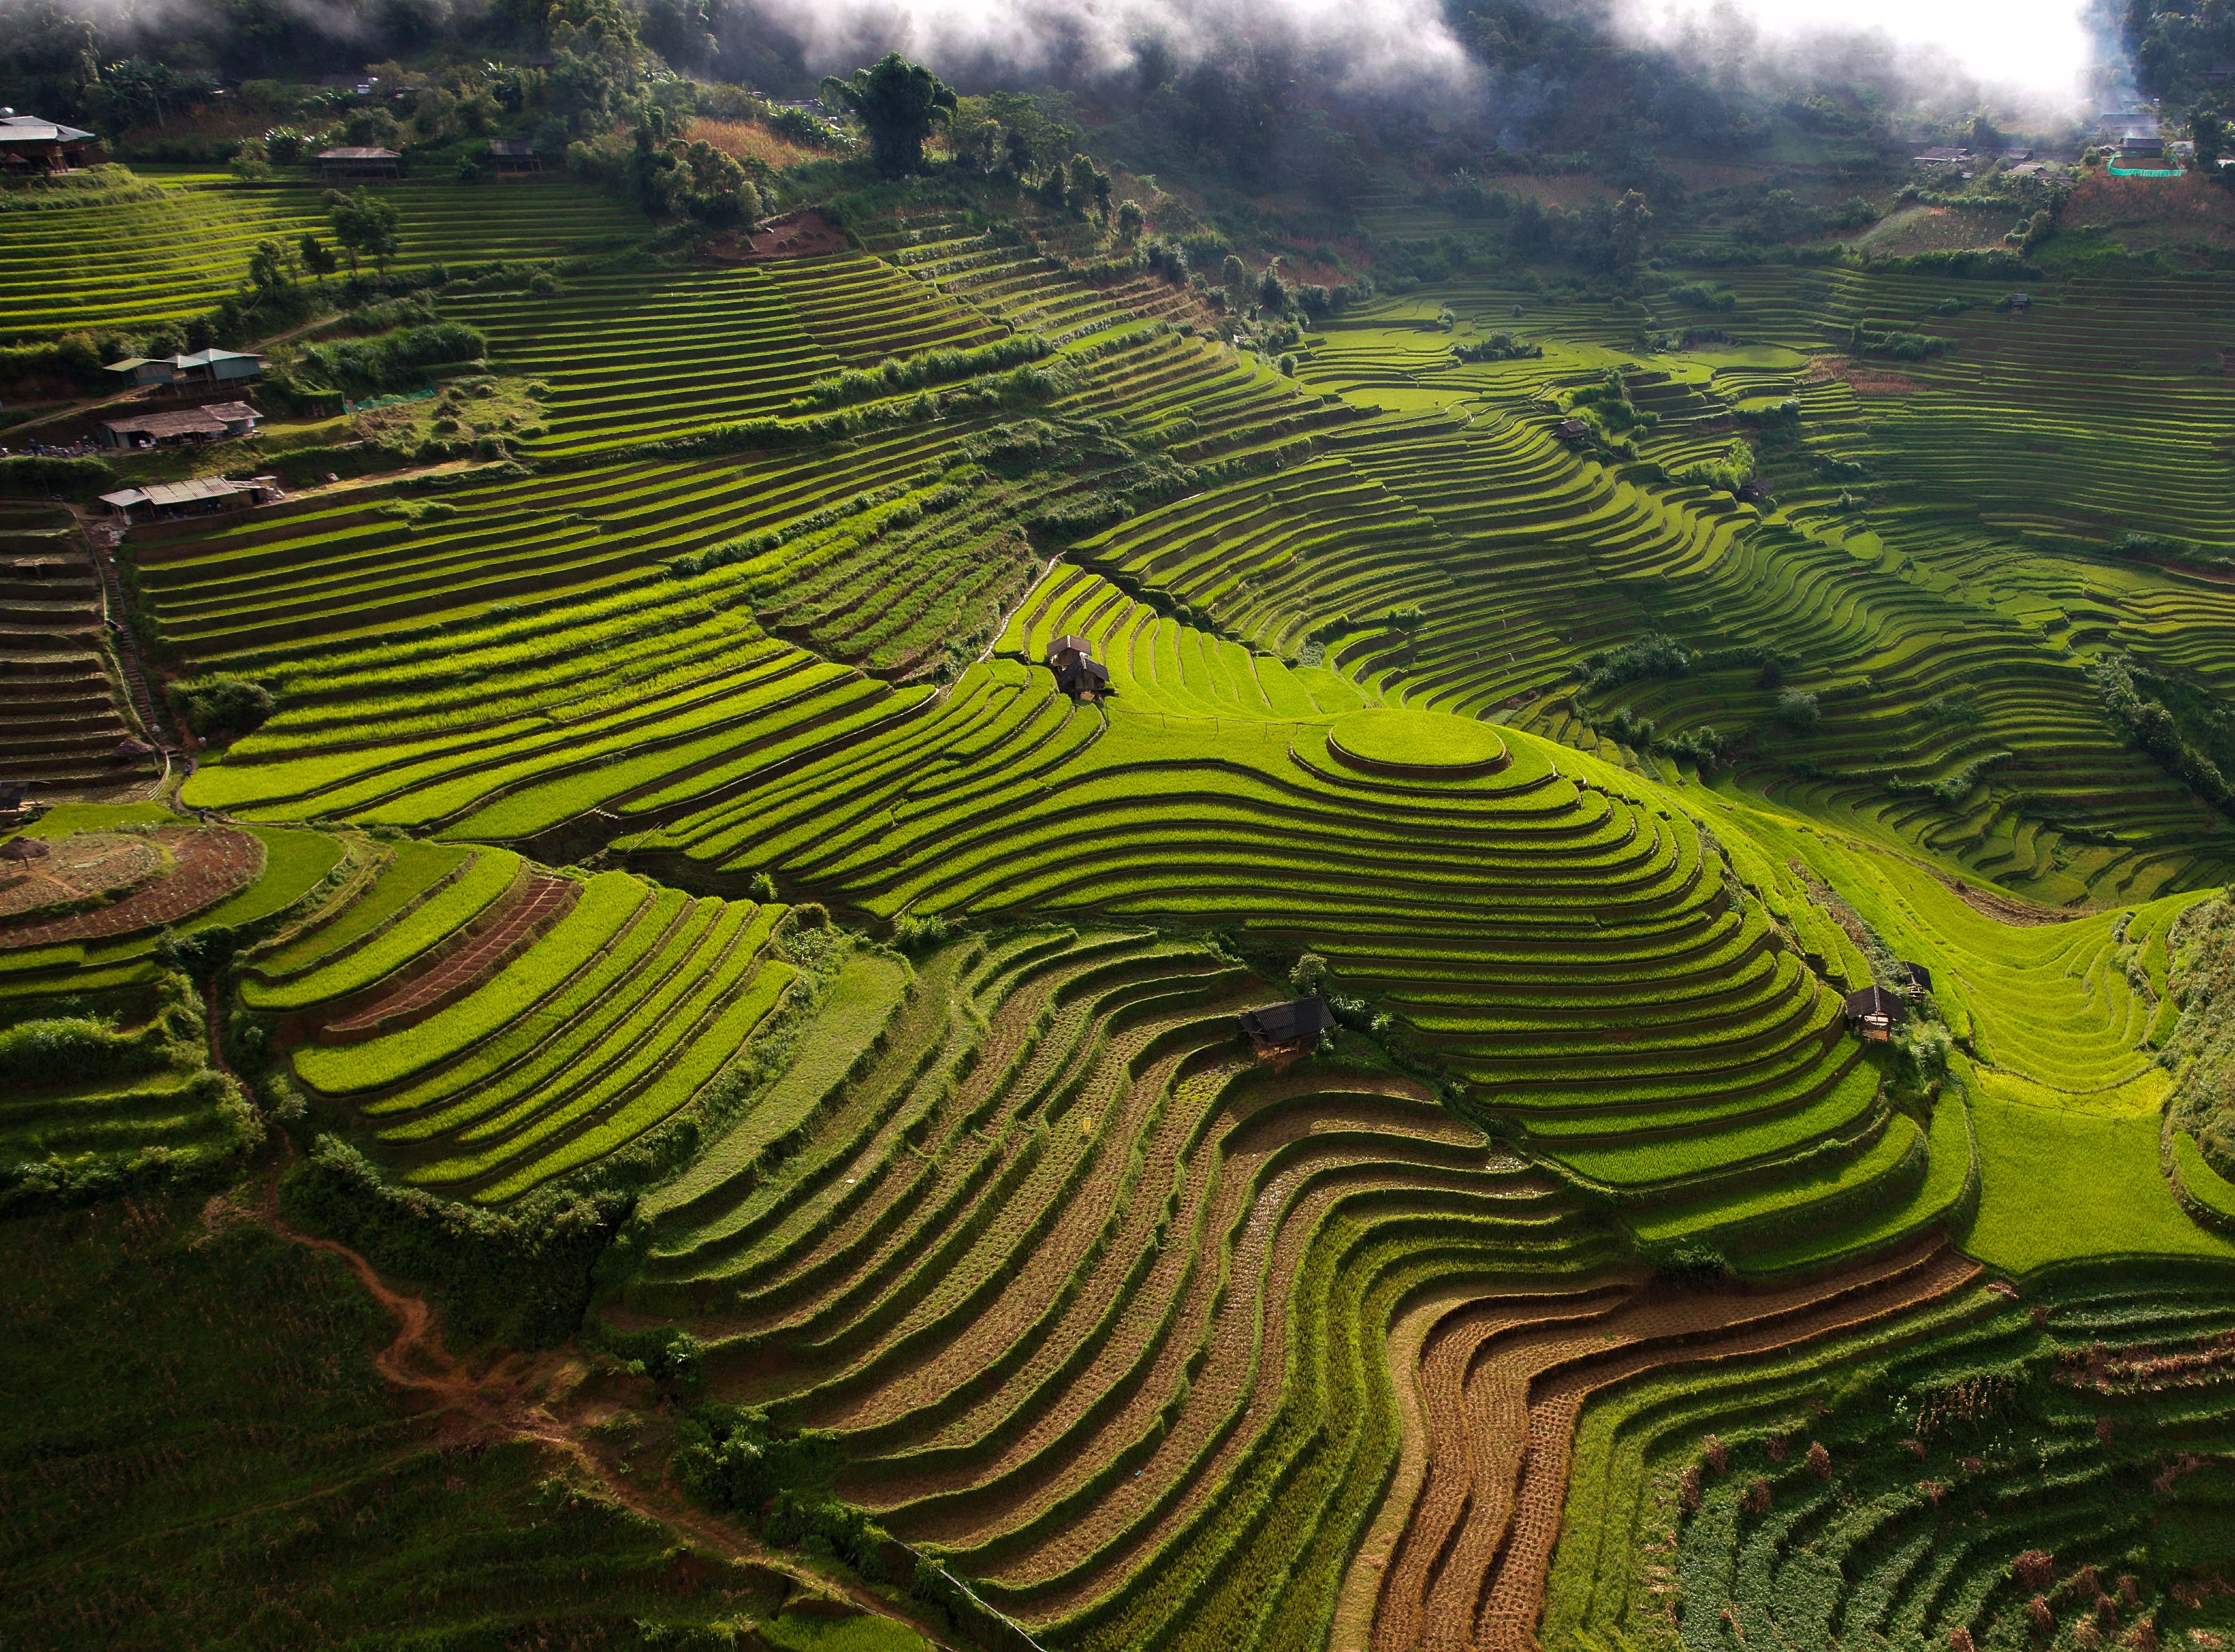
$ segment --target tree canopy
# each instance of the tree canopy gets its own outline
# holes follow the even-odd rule
[[[921,170],[923,145],[934,130],[947,123],[956,106],[956,95],[927,69],[890,52],[872,67],[855,70],[849,80],[827,75],[822,83],[824,92],[843,104],[862,120],[869,141],[873,161],[882,174],[895,177]]]

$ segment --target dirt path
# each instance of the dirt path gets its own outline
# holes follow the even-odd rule
[[[281,1151],[274,1153],[259,1204],[259,1216],[281,1239],[340,1257],[397,1326],[394,1338],[372,1358],[383,1379],[414,1398],[441,1433],[462,1445],[527,1437],[569,1459],[603,1495],[726,1559],[754,1564],[783,1576],[800,1592],[847,1600],[863,1612],[906,1622],[936,1649],[956,1647],[943,1628],[878,1596],[854,1578],[826,1576],[780,1550],[769,1548],[737,1524],[697,1506],[663,1466],[656,1481],[636,1474],[624,1457],[634,1447],[595,1438],[590,1429],[630,1406],[617,1401],[580,1400],[591,1363],[573,1343],[536,1354],[511,1353],[479,1369],[446,1346],[438,1317],[428,1300],[390,1287],[362,1254],[338,1241],[302,1232],[285,1222],[279,1209],[279,1183],[298,1159],[292,1140],[280,1131]],[[212,1056],[224,1070],[213,1012],[209,1024]]]

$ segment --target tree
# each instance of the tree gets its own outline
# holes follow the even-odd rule
[[[326,200],[331,213],[335,239],[355,274],[361,258],[370,258],[383,275],[387,263],[400,249],[398,210],[393,203],[362,187],[350,195],[343,196],[337,191],[330,191]]]
[[[1221,266],[1220,285],[1237,304],[1241,302],[1242,294],[1246,292],[1249,279],[1246,267],[1237,255],[1230,253],[1224,258]]]
[[[924,67],[908,62],[894,51],[869,68],[857,69],[849,80],[827,75],[822,83],[823,92],[860,118],[868,136],[873,162],[883,176],[898,177],[923,170],[923,145],[934,129],[947,125],[956,106],[956,95]]]
[[[1117,226],[1121,235],[1130,240],[1140,233],[1145,224],[1145,213],[1137,201],[1127,200],[1119,205],[1117,213]]]
[[[269,181],[274,174],[269,151],[264,139],[251,138],[241,141],[231,160],[230,167],[235,182],[243,185],[259,184]]]
[[[2219,160],[2229,151],[2228,124],[2212,110],[2199,107],[2190,115],[2191,135],[2195,145],[2194,163],[2197,169],[2207,176],[2219,175]]]
[[[333,273],[338,267],[338,260],[331,250],[320,241],[313,232],[304,232],[298,243],[302,268],[321,279]]]
[[[1610,233],[1616,269],[1626,281],[1633,276],[1642,255],[1646,228],[1653,218],[1643,193],[1631,189],[1622,196],[1612,210]]]

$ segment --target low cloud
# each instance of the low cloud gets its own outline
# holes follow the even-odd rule
[[[1474,82],[1474,69],[1431,0],[761,0],[754,10],[797,40],[809,68],[821,70],[849,67],[883,49],[898,49],[949,75],[998,68],[1027,75],[1070,70],[1106,75],[1129,68],[1142,42],[1159,41],[1180,67],[1222,53],[1238,40],[1292,50],[1325,69],[1347,89],[1462,90]]]
[[[2037,108],[2067,108],[2079,100],[2098,49],[2072,0],[1879,0],[1862,8],[1847,0],[1627,0],[1621,13],[1629,33],[1714,62],[1740,55],[1750,70],[1790,79],[1802,78],[1815,62],[1848,73],[1858,66],[1913,88],[1924,102],[1983,93]]]

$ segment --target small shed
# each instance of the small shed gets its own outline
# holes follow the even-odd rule
[[[394,178],[401,175],[401,156],[399,152],[379,147],[344,146],[321,151],[317,158],[322,176],[328,179]]]
[[[1589,427],[1584,420],[1577,417],[1566,417],[1557,423],[1554,432],[1557,438],[1566,442],[1576,442],[1583,440],[1589,434]]]
[[[36,117],[19,115],[12,108],[0,108],[0,174],[16,175],[45,175],[77,169],[98,161],[101,141],[92,133]]]
[[[487,140],[489,161],[493,169],[499,174],[521,174],[540,171],[541,161],[532,141],[526,139],[493,139]]]
[[[174,357],[153,358],[128,357],[107,365],[104,370],[128,377],[130,383],[135,386],[169,384],[174,382],[175,372]]]
[[[1058,690],[1077,699],[1096,700],[1109,692],[1110,674],[1105,665],[1092,658],[1087,639],[1075,635],[1062,635],[1050,641],[1046,662],[1055,676]]]
[[[1334,1025],[1331,1010],[1324,999],[1316,994],[1242,1013],[1236,1017],[1242,1033],[1249,1041],[1257,1058],[1284,1065],[1315,1047],[1321,1034]]]
[[[1911,989],[1922,993],[1928,993],[1931,990],[1932,981],[1930,972],[1923,964],[1911,960],[1900,960],[1910,976]]]
[[[128,357],[108,365],[105,370],[128,377],[134,385],[180,386],[227,383],[255,377],[263,371],[266,358],[261,354],[211,348],[164,358]]]
[[[321,89],[362,96],[370,96],[379,83],[378,78],[364,73],[324,74],[319,76],[318,84]]]
[[[43,857],[50,853],[49,845],[42,839],[17,836],[0,844],[0,862],[21,863]]]
[[[103,446],[136,450],[195,444],[253,434],[261,415],[245,402],[233,402],[124,416],[101,423],[96,430]]]
[[[1756,480],[1748,480],[1740,485],[1736,496],[1740,502],[1766,507],[1775,503],[1774,496],[1765,485]]]
[[[221,478],[206,478],[179,482],[154,482],[102,495],[100,501],[115,515],[134,521],[147,521],[232,512],[265,503],[278,496],[277,485],[261,477],[245,482]]]
[[[187,384],[232,382],[257,376],[262,372],[266,358],[259,353],[234,351],[213,348],[174,357],[175,382]]]
[[[1924,148],[1913,156],[1915,164],[1936,166],[1958,165],[1973,158],[1970,149],[1958,147],[1937,146]]]
[[[2129,134],[2121,137],[2118,144],[2120,159],[2162,157],[2165,151],[2164,141],[2159,135]]]
[[[1890,1039],[1893,1028],[1906,1019],[1909,1007],[1899,995],[1874,985],[1847,995],[1843,1012],[1846,1026],[1865,1040],[1881,1041]]]
[[[2013,292],[2008,295],[2008,303],[2011,309],[2020,311],[2029,311],[2032,301],[2031,294],[2024,292]]]

